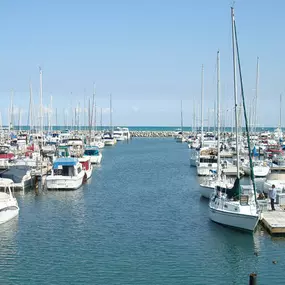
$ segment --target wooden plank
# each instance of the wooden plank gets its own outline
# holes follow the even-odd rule
[[[277,211],[271,211],[262,213],[262,217],[261,221],[262,223],[269,232],[271,234],[285,234],[285,212],[281,210],[278,209]]]

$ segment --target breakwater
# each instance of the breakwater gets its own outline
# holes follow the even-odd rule
[[[176,132],[174,131],[132,131],[130,132],[132,137],[174,137],[176,134]],[[191,132],[185,132],[184,131],[183,136],[187,137],[190,133]]]

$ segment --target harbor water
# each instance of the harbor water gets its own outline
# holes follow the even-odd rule
[[[261,227],[253,234],[245,233],[218,225],[210,221],[208,215],[208,201],[200,198],[198,181],[195,168],[191,168],[189,162],[189,150],[186,144],[176,143],[172,138],[137,138],[127,142],[119,142],[116,146],[103,149],[102,165],[94,168],[92,179],[77,191],[48,191],[35,196],[34,192],[16,193],[20,208],[19,217],[0,226],[0,284],[94,284],[101,285],[123,284],[153,285],[194,284],[248,284],[249,274],[255,271],[258,275],[258,284],[284,284],[285,250],[285,238],[271,238]]]

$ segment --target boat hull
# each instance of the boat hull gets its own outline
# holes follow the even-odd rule
[[[86,178],[87,180],[91,178],[92,174],[92,171],[93,169],[91,165],[90,169],[86,170],[85,169]]]
[[[94,164],[100,164],[102,159],[102,154],[100,153],[101,154],[94,156],[96,155],[89,156],[90,158],[91,163]]]
[[[197,174],[200,176],[207,176],[212,175],[212,174],[211,170],[215,170],[218,168],[214,166],[213,167],[211,166],[212,167],[206,166],[197,166]]]
[[[255,177],[266,177],[268,174],[270,170],[270,167],[264,167],[254,166],[253,168],[253,172]],[[243,169],[244,173],[248,176],[250,176],[250,168],[248,167],[243,167]]]
[[[0,224],[1,224],[5,223],[9,221],[17,216],[18,216],[19,212],[19,208],[15,206],[9,206],[9,207],[2,209],[1,208],[0,215]]]
[[[71,177],[65,176],[48,176],[46,179],[46,185],[48,190],[75,190],[79,188],[82,184],[85,173],[86,172],[82,171],[79,176],[75,177],[76,176]]]
[[[209,209],[209,216],[212,221],[216,222],[216,223],[246,231],[254,231],[257,225],[259,220],[259,216],[257,215],[249,215],[237,213],[229,212],[224,210],[216,209],[210,206]]]
[[[214,191],[215,187],[214,185],[210,185],[200,184],[200,192],[201,196],[207,199],[210,199],[211,196]]]

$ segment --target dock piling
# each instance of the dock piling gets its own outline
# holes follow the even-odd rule
[[[249,285],[257,285],[257,274],[255,273],[251,273],[249,276]]]

